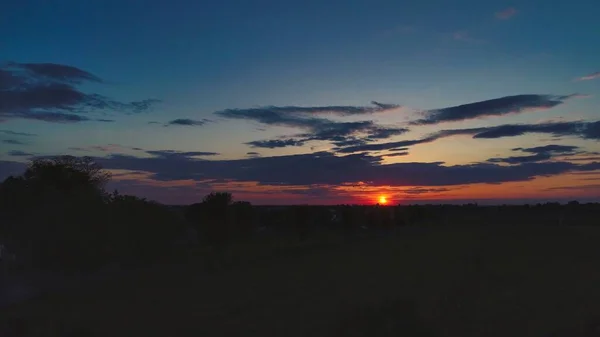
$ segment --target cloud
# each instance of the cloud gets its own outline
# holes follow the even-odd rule
[[[96,145],[84,147],[69,147],[68,150],[87,152],[91,151],[108,152],[112,153],[117,152],[124,152],[130,150],[143,151],[143,149],[136,147],[131,147],[118,144],[108,144],[106,145]]]
[[[396,148],[406,148],[404,147],[435,141],[439,137],[428,137],[423,139],[411,140],[407,140],[392,142],[373,144],[367,144],[354,146],[344,147],[335,148],[334,150],[339,153],[349,153],[369,151],[375,151],[390,150]]]
[[[545,190],[590,190],[588,189],[596,190],[600,191],[600,184],[597,184],[593,185],[586,185],[572,186],[568,186],[554,187],[548,188]]]
[[[430,188],[416,187],[412,187],[414,188],[407,189],[402,191],[403,193],[411,195],[416,195],[434,193],[438,193],[450,191],[450,189],[444,188]]]
[[[478,43],[485,42],[484,40],[475,38],[470,35],[469,32],[465,31],[457,31],[452,34],[452,38],[457,41],[460,41]]]
[[[176,158],[185,159],[198,156],[216,156],[220,153],[213,152],[191,151],[187,152],[171,150],[147,150],[146,153],[159,157],[166,158]]]
[[[86,71],[71,66],[47,63],[22,63],[11,62],[0,65],[0,119],[4,120],[13,119],[27,119],[58,123],[75,123],[89,121],[109,121],[105,119],[96,119],[82,115],[86,113],[106,111],[110,112],[137,113],[148,110],[159,101],[151,99],[126,103],[120,102],[95,93],[86,93],[80,90],[80,85],[91,82],[103,82],[100,78]]]
[[[429,137],[437,139],[457,135],[473,135],[473,138],[479,138],[488,139],[508,137],[521,136],[530,133],[540,133],[553,135],[554,137],[569,136],[575,136],[584,139],[589,139],[600,140],[600,121],[590,122],[576,121],[570,122],[553,122],[534,124],[509,124],[487,127],[464,129],[456,129],[442,130],[431,135]]]
[[[511,151],[519,151],[529,153],[533,153],[533,155],[521,156],[514,156],[503,158],[492,158],[488,159],[489,162],[513,164],[517,164],[529,162],[536,162],[548,160],[557,155],[570,155],[577,154],[576,150],[578,146],[558,145],[545,145],[547,146],[542,146],[527,148],[515,148]]]
[[[36,136],[38,135],[30,133],[22,132],[17,132],[9,130],[0,130],[0,133],[3,133],[8,135],[19,136],[24,136],[29,137]]]
[[[26,152],[18,150],[12,150],[8,152],[8,155],[13,156],[33,156],[33,154],[31,153]]]
[[[304,141],[296,139],[274,139],[272,140],[262,140],[247,142],[246,144],[252,147],[257,148],[268,148],[272,149],[275,148],[279,148],[291,146],[300,146],[304,145]]]
[[[583,81],[592,80],[600,78],[600,72],[596,72],[574,79],[577,81]]]
[[[409,152],[399,152],[395,153],[389,154],[384,155],[384,157],[390,157],[405,156],[409,154]]]
[[[104,122],[106,123],[115,122],[115,120],[111,119],[95,119],[95,121]]]
[[[513,7],[510,7],[495,13],[496,18],[503,20],[507,20],[511,18],[517,14],[518,12],[518,10]]]
[[[90,73],[74,67],[65,65],[49,63],[18,63],[10,62],[9,67],[21,68],[21,69],[30,71],[32,75],[43,77],[53,80],[70,83],[77,83],[77,84],[88,81],[93,82],[102,82],[102,80],[96,76]]]
[[[401,107],[400,105],[383,103],[372,101],[373,107],[357,106],[321,106],[311,107],[289,106],[269,106],[245,109],[228,109],[216,112],[217,115],[228,118],[248,118],[251,116],[257,116],[256,119],[260,118],[272,120],[285,115],[316,115],[329,114],[345,116],[354,115],[358,115],[380,113],[392,111]],[[262,122],[268,125],[269,122]]]
[[[586,156],[585,157],[581,157],[569,158],[566,160],[572,162],[583,161],[600,161],[600,156],[589,156],[591,157]]]
[[[439,124],[437,123],[460,121],[485,117],[490,116],[500,116],[510,114],[522,113],[527,111],[545,109],[549,109],[564,103],[568,99],[576,95],[559,96],[549,95],[525,94],[527,95],[521,95],[509,96],[451,107],[426,111],[424,114],[425,118],[411,122],[411,124],[416,125]]]
[[[176,119],[168,122],[166,125],[170,125],[191,126],[201,126],[209,122],[211,122],[211,120],[207,119],[198,120],[188,119]]]
[[[549,145],[527,148],[515,148],[511,150],[515,151],[519,151],[533,153],[537,154],[541,153],[564,154],[572,154],[580,147],[576,146],[562,145],[558,145],[552,144],[554,145]]]
[[[523,135],[529,133],[545,133],[550,134],[556,137],[561,136],[576,136],[585,139],[591,139],[600,140],[600,122],[559,122],[557,123],[529,124],[523,124],[503,125],[495,127],[483,128],[472,138],[499,138]]]
[[[499,183],[513,181],[525,181],[542,176],[550,176],[570,172],[600,170],[600,163],[578,164],[563,162],[528,163],[506,166],[489,163],[481,163],[466,165],[445,166],[441,163],[404,163],[382,164],[382,156],[372,156],[364,153],[344,156],[337,156],[329,152],[319,152],[310,154],[240,159],[236,160],[201,160],[178,155],[175,159],[165,156],[143,158],[116,154],[106,158],[96,158],[107,169],[123,169],[150,172],[154,174],[153,178],[160,180],[207,179],[222,179],[236,181],[251,181],[267,185],[313,185],[317,184],[338,185],[361,182],[374,186],[438,186],[480,183]]]
[[[537,162],[547,160],[553,157],[547,153],[539,153],[534,155],[524,156],[514,156],[502,158],[491,158],[487,160],[490,162],[497,163],[518,164],[532,162]]]
[[[386,139],[392,137],[392,136],[401,135],[409,131],[409,129],[407,128],[391,128],[379,127],[375,127],[370,130],[368,135],[367,138],[375,140],[380,139]]]
[[[246,155],[251,158],[254,158],[261,157],[261,154],[257,152],[251,151],[252,152],[247,152]]]
[[[363,121],[343,122],[311,116],[317,114],[330,113],[344,115],[354,115],[385,111],[396,109],[397,105],[374,102],[375,107],[330,106],[326,107],[275,107],[244,109],[231,109],[215,112],[218,116],[235,119],[250,120],[265,124],[299,128],[308,131],[293,136],[296,138],[283,139],[259,140],[245,143],[253,147],[274,148],[292,146],[301,146],[310,141],[327,141],[339,146],[360,145],[375,140],[384,139],[405,133],[410,130],[402,127],[378,125],[371,121]]]
[[[86,121],[91,120],[88,117],[76,114],[56,112],[22,112],[15,117],[26,119],[36,120],[55,123],[74,123]]]
[[[251,146],[269,148],[291,146],[300,146],[309,141],[328,141],[338,146],[356,145],[379,139],[383,139],[409,132],[407,128],[377,125],[372,121],[341,122],[315,116],[315,115],[330,114],[346,116],[370,114],[378,112],[391,111],[398,108],[398,105],[373,102],[374,107],[345,106],[303,107],[288,106],[282,107],[271,106],[259,108],[243,109],[230,109],[214,112],[219,116],[226,118],[235,119],[249,120],[268,125],[273,125],[291,127],[307,130],[306,132],[294,136],[298,139],[282,141],[278,139],[270,140],[260,140],[246,143]]]
[[[27,143],[14,139],[6,139],[2,141],[2,142],[6,144],[17,145],[27,145]]]
[[[76,151],[90,151],[89,148],[77,147],[70,147],[67,149],[71,150]]]
[[[406,140],[391,142],[372,144],[363,144],[348,146],[341,146],[333,149],[338,153],[349,153],[369,151],[375,151],[390,150],[400,147],[407,147],[431,142],[448,137],[464,135],[469,135],[476,139],[491,139],[520,136],[530,133],[539,133],[550,134],[556,137],[565,136],[573,136],[584,139],[596,140],[600,140],[600,121],[591,122],[575,121],[573,122],[557,122],[534,124],[508,124],[490,127],[471,128],[463,129],[452,129],[442,130],[429,135],[421,139]]]

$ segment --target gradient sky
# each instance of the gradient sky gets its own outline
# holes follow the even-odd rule
[[[334,203],[374,203],[381,194],[394,203],[433,202],[470,202],[493,203],[567,200],[600,201],[600,28],[598,0],[549,1],[238,1],[5,0],[0,7],[0,172],[0,179],[21,172],[32,157],[65,154],[95,157],[114,174],[110,187],[171,204],[198,202],[209,190],[229,190],[237,198],[260,204]]]

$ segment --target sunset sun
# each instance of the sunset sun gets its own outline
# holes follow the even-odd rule
[[[386,196],[379,196],[378,200],[379,204],[383,204],[381,205],[387,204],[388,201]]]

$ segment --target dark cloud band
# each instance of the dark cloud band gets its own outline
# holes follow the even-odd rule
[[[0,66],[0,119],[26,119],[57,123],[76,123],[88,121],[110,121],[106,119],[95,119],[83,114],[101,111],[107,112],[136,113],[143,112],[151,108],[158,100],[151,99],[126,103],[113,100],[95,93],[86,93],[80,90],[80,85],[89,82],[103,82],[100,78],[90,73],[72,66],[48,63],[21,63],[11,62]]]
[[[426,111],[424,118],[411,122],[415,125],[424,125],[466,120],[480,118],[490,116],[499,116],[520,113],[531,110],[542,109],[548,109],[562,104],[568,99],[577,95],[558,96],[552,95],[525,94],[521,95],[509,96],[483,101],[456,106]]]

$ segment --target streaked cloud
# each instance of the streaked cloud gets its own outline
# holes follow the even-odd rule
[[[175,159],[179,158],[180,159],[186,158],[184,159],[200,156],[216,156],[220,154],[215,152],[197,151],[188,151],[162,150],[149,150],[144,152],[158,157]]]
[[[8,152],[8,155],[18,157],[33,156],[33,154],[31,153],[26,152],[18,150],[12,150]]]
[[[166,123],[166,125],[170,125],[189,126],[201,126],[213,121],[206,119],[199,120],[189,119],[175,119]],[[153,124],[152,122],[149,123]]]
[[[8,62],[0,66],[0,119],[4,120],[15,119],[25,119],[36,120],[54,123],[76,123],[88,121],[100,121],[104,122],[113,121],[105,118],[95,119],[88,114],[96,112],[115,113],[137,113],[149,110],[158,100],[150,99],[125,103],[117,101],[95,93],[86,93],[79,89],[81,85],[90,82],[102,83],[101,79],[91,73],[72,66],[49,63],[26,63]]]
[[[567,100],[578,95],[555,96],[551,95],[524,94],[520,95],[509,96],[445,108],[430,110],[423,113],[425,117],[421,119],[414,121],[410,124],[418,125],[436,124],[446,122],[452,122],[494,116],[498,116],[521,113],[534,110],[538,110],[549,109],[562,104]]]
[[[574,79],[577,81],[583,81],[592,80],[600,78],[600,72],[595,72],[590,74]]]
[[[566,136],[573,136],[583,139],[596,140],[600,140],[600,121],[593,122],[575,121],[573,122],[562,122],[531,124],[510,124],[488,127],[461,129],[450,129],[438,131],[420,139],[404,140],[392,142],[369,144],[364,144],[352,146],[340,147],[333,149],[339,153],[351,153],[367,151],[376,151],[389,150],[400,147],[408,147],[420,144],[433,142],[443,138],[465,135],[471,136],[476,139],[495,139],[499,138],[521,136],[526,134],[535,133],[549,134],[555,137]]]
[[[469,42],[474,43],[481,43],[485,42],[485,40],[473,37],[468,31],[457,31],[453,33],[452,34],[452,38],[457,41]]]
[[[513,7],[510,7],[503,10],[499,11],[495,13],[496,18],[503,20],[507,20],[511,18],[517,14],[518,12],[518,10]]]
[[[269,125],[292,127],[308,131],[294,135],[293,138],[281,139],[259,140],[245,143],[253,147],[274,148],[292,146],[301,146],[310,141],[327,141],[337,146],[355,145],[403,134],[410,130],[406,128],[394,126],[378,125],[372,121],[362,121],[344,122],[313,116],[321,114],[333,114],[345,116],[369,114],[397,109],[398,105],[373,102],[374,107],[333,106],[319,107],[274,107],[243,109],[230,109],[214,112],[218,115],[225,118],[247,120]]]
[[[163,180],[201,179],[223,179],[237,181],[251,181],[269,185],[303,185],[322,184],[333,185],[350,184],[362,181],[372,186],[392,185],[403,186],[435,186],[458,185],[478,183],[499,183],[513,181],[526,181],[541,176],[548,176],[571,172],[586,172],[600,169],[600,162],[585,164],[578,164],[567,162],[526,163],[508,166],[491,163],[480,163],[465,165],[444,166],[443,163],[406,163],[382,164],[383,157],[369,155],[364,153],[344,156],[338,156],[328,152],[318,152],[312,154],[254,158],[234,160],[202,160],[180,155],[174,160],[167,155],[147,158],[119,155],[115,155],[105,158],[96,158],[107,168],[152,172],[154,179]]]
[[[1,141],[4,142],[2,143],[13,145],[26,145],[28,144],[19,140],[13,139],[5,139]]]
[[[10,130],[0,130],[0,134],[1,133],[14,136],[22,136],[31,137],[36,136],[38,135],[30,133],[24,132],[18,132]]]
[[[268,148],[272,149],[275,148],[279,148],[291,146],[300,146],[304,145],[305,141],[297,139],[273,139],[271,140],[260,140],[247,142],[246,144],[252,147],[257,148]]]
[[[388,112],[402,107],[396,104],[389,104],[372,101],[373,106],[369,107],[365,106],[316,106],[312,107],[290,106],[269,106],[244,109],[228,109],[215,112],[218,115],[228,118],[249,118],[249,116],[257,116],[256,118],[261,120],[266,124],[270,124],[269,121],[273,121],[284,115],[323,115],[330,114],[343,116],[368,114]]]

